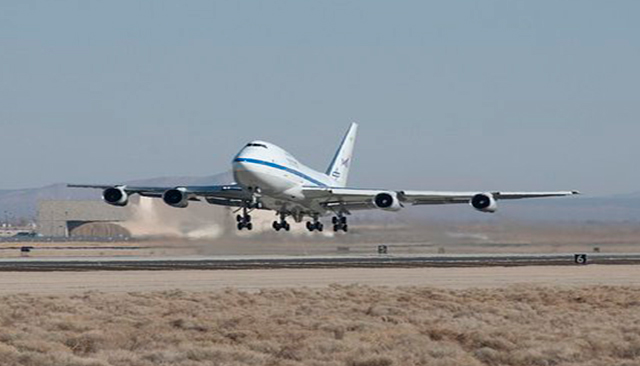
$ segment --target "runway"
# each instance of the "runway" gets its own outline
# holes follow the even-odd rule
[[[357,256],[352,255],[332,256],[251,256],[183,257],[126,257],[24,258],[0,259],[0,294],[23,293],[43,293],[52,294],[90,291],[111,292],[137,292],[178,290],[189,291],[208,291],[230,287],[250,291],[272,288],[307,287],[325,287],[334,284],[344,285],[399,286],[431,286],[448,288],[499,287],[514,285],[613,285],[640,286],[640,254],[588,254],[587,265],[579,265],[574,262],[574,254],[451,255]]]
[[[30,257],[0,259],[0,271],[111,271],[134,270],[226,270],[259,269],[279,269],[292,268],[303,269],[326,268],[409,268],[432,267],[479,267],[502,266],[550,266],[576,265],[574,253],[564,254],[510,254],[444,255],[407,255],[399,256],[383,255],[355,256],[351,255],[315,256],[229,256],[207,257],[196,256],[190,257],[59,257],[44,258]],[[594,253],[587,256],[587,264],[640,264],[640,253],[620,253],[614,254]]]

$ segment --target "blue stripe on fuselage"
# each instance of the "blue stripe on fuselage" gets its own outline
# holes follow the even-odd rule
[[[298,176],[310,182],[322,187],[327,187],[327,185],[303,173],[293,169],[277,164],[261,160],[248,158],[236,158],[233,162],[244,162],[257,164],[266,166],[274,168],[288,172]]]

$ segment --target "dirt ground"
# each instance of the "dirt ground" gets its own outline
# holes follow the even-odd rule
[[[0,274],[0,294],[28,293],[33,294],[69,294],[87,291],[98,291],[108,293],[163,291],[179,289],[185,291],[208,291],[229,288],[252,291],[275,288],[320,288],[335,284],[344,285],[359,284],[375,286],[426,286],[450,289],[491,288],[527,284],[556,286],[597,285],[615,285],[640,286],[640,266],[628,265],[589,265],[585,266],[539,266],[517,267],[451,268],[361,268],[303,269],[233,270],[136,271],[72,272],[4,272]]]
[[[403,365],[623,366],[640,366],[640,266],[614,265],[488,267],[480,268],[362,268],[188,271],[57,272],[4,272],[0,274],[0,366],[144,366],[265,365],[388,366]],[[86,245],[91,249],[59,249],[61,243],[37,243],[31,257],[100,255],[173,256],[178,255],[309,254],[374,253],[378,244],[388,244],[391,254],[478,253],[561,253],[601,251],[607,253],[640,251],[640,228],[630,226],[583,226],[553,227],[479,226],[372,227],[354,227],[347,235],[297,233],[228,233],[214,239],[183,240],[178,238],[121,243],[127,249],[108,249],[121,244],[66,243],[61,246]],[[2,249],[1,257],[21,256],[16,249]],[[1,243],[2,248],[16,243]]]

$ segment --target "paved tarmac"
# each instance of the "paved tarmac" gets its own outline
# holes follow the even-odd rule
[[[535,266],[564,265],[577,266],[575,253],[564,254],[507,254],[447,255],[405,255],[401,256],[381,255],[356,256],[352,255],[316,256],[261,256],[175,257],[85,257],[47,258],[29,257],[0,259],[0,271],[107,271],[130,270],[185,270],[272,269],[297,268],[301,269],[316,268],[408,268],[431,267],[476,267],[499,266]],[[617,254],[593,253],[586,256],[587,264],[616,264],[620,265],[640,264],[640,253]]]

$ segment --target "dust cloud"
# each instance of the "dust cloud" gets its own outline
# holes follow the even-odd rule
[[[134,238],[174,238],[200,240],[209,240],[218,239],[224,236],[254,237],[273,232],[272,223],[278,219],[274,211],[266,210],[255,210],[250,212],[253,227],[251,231],[245,230],[237,231],[235,216],[240,213],[234,208],[221,207],[200,202],[191,202],[187,208],[174,208],[157,199],[144,197],[140,197],[139,199],[131,202],[131,219],[119,224],[129,231]],[[336,234],[331,231],[331,225],[325,220],[325,230],[321,233],[312,233],[307,230],[304,223],[295,223],[290,217],[288,221],[291,225],[291,230],[288,234],[298,238],[311,237],[317,238],[318,236],[330,238]]]
[[[158,200],[152,198],[140,197],[138,202],[131,202],[132,215],[130,220],[120,223],[124,228],[128,230],[134,238],[160,237],[190,239],[216,239],[222,236],[228,227],[229,213],[227,209],[193,201],[187,208],[177,208],[171,207]]]

